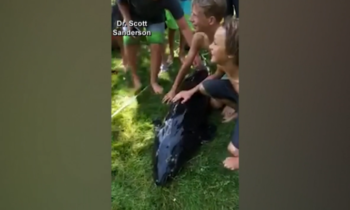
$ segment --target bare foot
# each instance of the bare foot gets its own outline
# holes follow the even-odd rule
[[[163,93],[163,89],[159,84],[155,83],[154,83],[152,84],[151,84],[153,91],[157,94],[162,94]]]
[[[223,121],[221,122],[226,123],[227,123],[237,118],[238,115],[234,109],[228,106],[225,106],[222,112],[223,117]]]
[[[223,162],[225,168],[229,169],[230,170],[235,170],[239,169],[239,157],[227,157]]]

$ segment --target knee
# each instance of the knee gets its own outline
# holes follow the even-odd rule
[[[204,95],[209,96],[211,97],[211,93],[210,95],[211,89],[212,87],[211,82],[210,80],[206,80],[202,82],[199,86],[199,92]]]
[[[207,91],[205,90],[205,86],[202,84],[205,82],[203,82],[199,85],[199,89],[200,93],[207,95]]]
[[[216,98],[215,95],[217,95],[217,81],[215,80],[209,79],[204,81],[200,84],[199,89],[199,91],[203,94],[211,97]]]
[[[239,155],[239,149],[236,148],[232,143],[231,141],[228,146],[228,151],[234,156],[238,157]]]

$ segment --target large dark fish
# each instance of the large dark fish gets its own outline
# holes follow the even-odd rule
[[[153,158],[153,175],[156,185],[163,186],[178,173],[180,169],[195,153],[204,142],[211,140],[215,131],[215,127],[209,125],[208,118],[211,110],[210,105],[210,98],[199,93],[195,93],[186,103],[182,104],[179,102],[171,104],[168,114],[167,114],[163,123],[159,120],[154,122],[155,126],[155,140]],[[197,70],[192,75],[185,79],[181,89],[184,90],[188,90],[194,87],[204,80],[208,75],[207,70]]]

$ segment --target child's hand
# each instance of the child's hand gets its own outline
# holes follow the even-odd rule
[[[183,104],[184,103],[190,99],[194,93],[190,90],[186,91],[182,91],[177,94],[172,100],[172,102],[176,102],[182,99],[181,103]]]
[[[172,101],[171,100],[175,97],[175,93],[176,94],[174,90],[170,90],[164,97],[162,102],[164,103],[168,103]]]

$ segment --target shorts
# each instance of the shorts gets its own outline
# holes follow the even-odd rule
[[[235,125],[231,139],[231,143],[233,144],[235,148],[239,149],[239,121],[237,117],[235,124]]]
[[[206,80],[202,82],[202,84],[207,94],[211,97],[215,99],[225,99],[233,102],[238,103],[238,94],[235,90],[231,83],[228,79],[214,79],[210,80]]]
[[[151,36],[147,36],[146,38],[148,43],[151,44],[162,44],[164,43],[165,23],[164,22],[158,23],[151,24],[146,27],[142,28],[139,29],[149,31],[152,33]],[[142,38],[143,37],[138,37],[124,36],[123,39],[124,44],[127,45],[140,44],[140,38]]]
[[[238,94],[235,90],[231,83],[228,79],[213,79],[211,80],[204,80],[202,84],[207,94],[209,94],[211,98],[218,99],[223,99],[230,100],[230,101],[238,103]],[[234,129],[232,135],[231,139],[231,143],[238,149],[239,149],[239,121],[237,117]]]
[[[213,79],[211,80],[206,80],[202,82],[202,84],[207,94],[209,94],[211,98],[218,99],[225,99],[234,102],[238,103],[238,94],[235,90],[231,83],[228,79]],[[231,139],[231,143],[238,149],[239,149],[239,121],[237,117],[234,129],[232,135]]]

